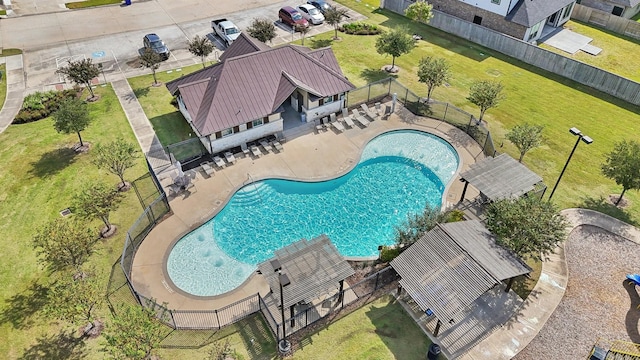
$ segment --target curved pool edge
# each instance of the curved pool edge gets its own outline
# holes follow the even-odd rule
[[[208,186],[212,181],[201,176],[196,178],[197,196],[171,199],[173,214],[153,229],[140,247],[133,261],[132,278],[145,289],[143,295],[154,298],[161,302],[169,302],[171,308],[194,309],[193,301],[205,303],[227,299],[232,299],[255,278],[255,273],[237,288],[229,292],[213,296],[199,296],[186,293],[173,284],[167,273],[166,260],[175,243],[187,234],[208,221],[226,205],[233,194],[248,183],[244,182],[247,173],[251,173],[253,182],[270,178],[299,181],[327,181],[346,174],[356,166],[361,158],[363,149],[374,138],[390,131],[399,130],[417,130],[436,136],[450,144],[455,151],[459,160],[457,169],[444,188],[442,202],[444,208],[456,198],[451,196],[452,188],[457,186],[456,180],[461,170],[475,162],[476,158],[483,156],[481,147],[459,129],[440,121],[424,118],[413,124],[404,123],[396,115],[388,121],[374,122],[369,128],[355,129],[349,133],[336,134],[332,132],[320,134],[307,134],[286,143],[284,153],[267,155],[257,160],[241,160],[237,163],[245,166],[234,165],[218,173],[213,179],[218,179],[217,184]],[[350,161],[335,162],[327,167],[328,164],[314,164],[314,167],[324,166],[322,176],[304,176],[304,172],[289,163],[301,162],[296,155],[301,151],[311,152],[314,145],[320,147],[329,143],[333,146],[326,146],[321,155],[322,159],[331,158],[339,158]],[[272,166],[276,158],[288,157],[285,161],[292,174],[272,172]],[[214,189],[226,195],[221,199],[215,197],[209,191]],[[222,192],[219,182],[225,183]],[[208,192],[201,196],[197,193],[202,191]],[[184,299],[176,300],[177,294]],[[203,212],[203,207],[211,209]],[[210,202],[207,197],[216,200]]]

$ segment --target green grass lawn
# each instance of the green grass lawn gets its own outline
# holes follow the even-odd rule
[[[67,3],[65,4],[67,8],[72,9],[76,9],[92,7],[114,4],[124,3],[123,2],[122,0],[87,0],[83,1],[80,1]]]
[[[563,26],[575,32],[592,38],[593,40],[590,44],[601,48],[602,52],[596,56],[580,51],[574,54],[570,54],[545,44],[540,44],[540,47],[568,57],[597,67],[610,72],[627,78],[640,83],[640,57],[636,56],[640,44],[640,40],[636,39],[579,21],[571,20]]]
[[[165,146],[196,137],[192,130],[178,110],[171,103],[172,97],[164,84],[167,82],[195,71],[202,68],[201,64],[184,67],[181,71],[161,72],[156,73],[158,82],[162,82],[163,86],[153,86],[153,76],[149,74],[128,79],[129,83],[137,97],[145,113],[149,119],[161,143]]]
[[[433,98],[449,102],[478,116],[479,110],[465,99],[473,80],[490,79],[501,81],[505,87],[506,99],[496,108],[488,110],[485,116],[498,150],[517,158],[517,150],[504,137],[506,132],[518,123],[526,122],[544,125],[544,146],[533,150],[525,156],[524,163],[541,176],[549,187],[553,186],[576,140],[567,130],[575,126],[594,139],[594,144],[579,146],[553,198],[563,208],[582,206],[603,211],[620,219],[635,224],[640,223],[640,197],[637,191],[628,192],[625,196],[632,203],[628,209],[617,209],[607,204],[604,198],[611,194],[618,194],[623,189],[601,174],[600,165],[617,140],[633,138],[632,134],[639,130],[638,118],[640,108],[573,82],[425,25],[410,22],[405,18],[389,11],[376,9],[378,3],[374,0],[353,1],[341,0],[340,2],[368,16],[371,22],[389,27],[408,24],[411,33],[422,34],[423,39],[413,51],[396,59],[401,70],[397,77],[399,81],[418,94],[426,96],[426,87],[418,81],[416,73],[419,59],[428,55],[443,57],[451,63],[452,79],[449,85],[434,89]],[[375,53],[375,36],[360,36],[340,34],[341,40],[333,41],[331,32],[307,40],[305,44],[312,46],[332,46],[345,75],[358,86],[386,77],[380,68],[391,63],[391,58]]]
[[[7,88],[6,75],[6,64],[0,64],[0,72],[2,75],[0,81],[0,110],[3,106],[6,99]]]
[[[70,206],[73,194],[89,179],[100,179],[114,186],[119,182],[117,177],[103,170],[99,170],[91,163],[92,153],[76,154],[69,148],[78,141],[77,135],[59,134],[54,130],[50,118],[22,125],[12,125],[0,135],[0,163],[4,164],[0,176],[0,243],[3,257],[0,268],[0,353],[6,359],[29,358],[43,358],[54,359],[69,358],[66,351],[83,349],[80,343],[74,343],[72,338],[61,335],[60,331],[74,329],[50,322],[42,318],[39,311],[46,301],[48,276],[38,264],[31,242],[35,229],[49,220],[60,216],[59,211]],[[136,141],[128,122],[111,87],[99,87],[95,89],[102,99],[89,105],[94,122],[82,133],[83,140],[92,144],[123,138],[133,143]],[[111,221],[120,228],[115,236],[101,242],[98,246],[99,251],[89,261],[101,272],[106,282],[111,266],[121,253],[126,232],[141,212],[141,207],[134,191],[129,191],[118,211],[112,214]],[[104,355],[96,351],[100,340],[90,340],[83,346],[88,359],[102,359]],[[135,168],[129,169],[125,175],[127,179],[132,180],[147,172],[144,161],[141,157]],[[109,316],[105,305],[98,311],[104,318]],[[97,220],[93,225],[98,229],[101,223]]]

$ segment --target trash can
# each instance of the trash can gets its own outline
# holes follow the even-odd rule
[[[432,343],[429,348],[427,355],[427,359],[430,360],[436,360],[441,352],[441,350],[440,346],[434,343]]]
[[[131,5],[131,0],[124,0],[125,5]]]

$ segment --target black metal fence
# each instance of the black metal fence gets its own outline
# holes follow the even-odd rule
[[[434,100],[427,101],[414,93],[395,79],[391,78],[387,78],[350,91],[347,96],[347,107],[352,108],[364,103],[371,103],[395,96],[397,102],[403,105],[407,110],[416,115],[423,116],[443,121],[460,129],[466,133],[478,143],[486,156],[495,156],[496,151],[492,138],[488,129],[471,114],[448,103]]]

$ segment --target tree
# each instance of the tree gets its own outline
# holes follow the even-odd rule
[[[607,156],[606,160],[601,166],[602,173],[607,177],[615,181],[617,185],[621,185],[623,189],[622,193],[616,201],[615,206],[619,204],[627,190],[632,189],[640,189],[640,143],[634,140],[623,140],[620,142],[616,143],[612,151]]]
[[[392,56],[392,65],[389,71],[393,71],[395,67],[395,58],[410,52],[415,46],[415,41],[408,33],[407,29],[403,27],[397,27],[397,28],[382,33],[376,41],[376,49],[379,54],[387,54]]]
[[[138,360],[148,359],[166,335],[167,329],[156,316],[155,309],[136,305],[129,305],[121,308],[111,322],[106,326],[103,334],[105,339],[104,346],[104,351],[111,355],[114,359],[131,359]]]
[[[436,58],[429,56],[421,59],[419,64],[418,73],[419,82],[425,83],[428,89],[427,94],[427,101],[429,101],[434,88],[440,86],[450,79],[450,64],[443,58]]]
[[[62,74],[68,77],[73,82],[80,85],[81,84],[85,85],[89,90],[91,94],[91,98],[95,98],[95,95],[92,89],[91,84],[92,79],[98,77],[100,73],[99,67],[93,63],[91,58],[75,61],[71,60],[68,61],[68,65],[57,70],[56,73]]]
[[[441,212],[439,208],[432,207],[427,203],[422,214],[410,214],[405,222],[400,225],[395,227],[395,238],[396,244],[400,247],[408,246],[414,243],[422,237],[427,232],[434,228],[439,223],[446,222],[449,213]]]
[[[115,211],[123,198],[122,193],[117,190],[112,188],[101,182],[93,182],[85,185],[81,191],[74,196],[75,210],[79,216],[87,218],[97,217],[105,223],[105,228],[100,233],[105,237],[112,232],[112,225],[109,221],[110,212]]]
[[[264,43],[272,41],[276,36],[276,30],[273,22],[268,19],[264,18],[255,18],[247,29],[249,35],[255,38]]]
[[[154,85],[158,85],[156,75],[156,71],[159,67],[162,60],[161,55],[157,53],[150,48],[144,48],[142,54],[139,56],[139,60],[142,66],[151,70],[154,80]]]
[[[62,218],[58,218],[44,225],[37,230],[33,240],[33,244],[39,257],[45,262],[50,270],[55,271],[59,271],[71,268],[76,271],[80,271],[80,267],[84,264],[93,253],[97,238],[94,233],[85,223],[77,218],[73,217],[68,219]]]
[[[539,197],[523,197],[515,199],[511,198],[495,201],[488,206],[486,223],[489,230],[497,236],[497,243],[510,249],[523,259],[531,258],[541,260],[547,255],[553,252],[558,243],[562,242],[567,237],[566,228],[568,224],[565,218],[560,213],[554,202],[542,201]]]
[[[311,30],[310,27],[311,26],[306,26],[300,25],[296,24],[298,25],[295,25],[295,31],[300,32],[301,36],[301,45],[304,46],[304,42],[306,34]]]
[[[335,7],[331,7],[325,11],[324,15],[326,23],[334,27],[334,40],[338,40],[338,30],[339,26],[343,19],[347,14],[347,9],[339,9]]]
[[[105,168],[111,173],[118,176],[121,182],[120,186],[120,190],[128,190],[128,185],[124,178],[124,174],[127,169],[135,166],[139,154],[136,147],[132,144],[122,139],[119,139],[105,145],[98,144],[95,149],[95,156],[93,163],[99,168]]]
[[[514,126],[506,135],[506,138],[516,146],[520,153],[519,162],[521,162],[526,153],[530,150],[540,146],[542,143],[542,132],[544,127],[540,125],[534,125],[525,123]]]
[[[472,84],[470,88],[470,93],[467,99],[472,103],[480,107],[480,114],[479,121],[482,121],[485,112],[489,109],[498,106],[499,102],[505,98],[501,93],[503,89],[503,85],[498,82],[487,80],[483,80],[481,81],[477,81]]]
[[[103,285],[98,276],[96,276],[95,271],[82,271],[80,276],[66,273],[58,278],[50,288],[49,295],[49,300],[46,304],[44,310],[45,314],[52,318],[76,324],[83,322],[89,323],[83,329],[83,335],[94,337],[99,335],[102,328],[102,326],[95,316],[95,311],[104,300],[104,293]]]
[[[202,63],[204,69],[205,63],[206,57],[212,53],[214,49],[214,45],[205,37],[201,37],[197,34],[193,39],[188,42],[188,48],[189,52],[196,56],[200,56]]]
[[[69,134],[74,132],[78,135],[80,146],[83,147],[84,145],[81,135],[81,131],[85,130],[91,122],[89,111],[86,102],[74,97],[72,98],[67,98],[62,101],[57,111],[52,114],[54,128],[59,133]]]
[[[422,0],[418,0],[407,7],[405,14],[408,18],[425,24],[429,22],[433,16],[432,10],[433,6]]]

